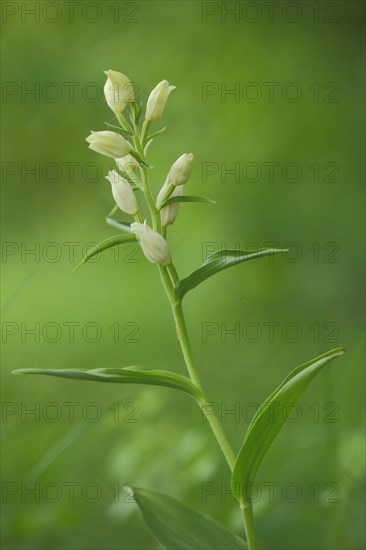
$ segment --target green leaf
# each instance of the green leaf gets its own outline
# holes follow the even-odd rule
[[[135,235],[131,233],[127,235],[119,235],[108,238],[92,247],[83,258],[72,271],[75,271],[81,267],[85,263],[93,257],[101,252],[110,248],[114,246],[126,243],[126,242],[135,241],[136,239]]]
[[[124,129],[120,126],[118,126],[105,122],[105,124],[109,127],[117,130],[121,133],[127,136],[127,137],[130,136],[130,132],[126,131],[126,129]]]
[[[142,105],[143,105],[142,101],[140,102],[136,102],[132,105],[135,105],[135,121],[137,125],[138,123],[141,115],[142,109]]]
[[[106,217],[105,220],[108,225],[115,227],[125,232],[131,233],[131,230],[130,226],[132,222],[126,221],[118,221],[110,217]]]
[[[232,476],[232,490],[235,496],[242,506],[251,499],[251,486],[255,479],[257,471],[267,451],[286,420],[292,409],[309,384],[316,375],[329,361],[343,354],[345,350],[341,348],[337,348],[322,355],[298,367],[289,374],[280,385],[261,406],[254,416],[249,426],[242,446],[237,457]]]
[[[146,140],[146,143],[153,139],[162,133],[166,130],[166,127],[163,127],[163,128],[149,135]]]
[[[140,165],[144,167],[150,169],[154,167],[147,163],[146,162],[135,150],[131,150],[130,153],[138,162]]]
[[[247,548],[245,542],[213,519],[187,506],[176,499],[164,494],[136,487],[133,490],[133,497],[139,508],[148,527],[154,536],[166,550],[241,550]]]
[[[160,370],[147,370],[141,367],[132,366],[118,369],[108,368],[103,368],[88,370],[58,369],[39,369],[35,368],[14,370],[12,374],[21,375],[28,374],[45,375],[73,379],[115,383],[145,384],[161,386],[173,388],[184,392],[192,396],[198,401],[202,400],[202,396],[200,390],[186,377],[170,371]]]
[[[179,281],[176,286],[175,291],[178,301],[181,301],[186,293],[197,286],[205,280],[219,272],[243,262],[277,253],[283,252],[286,250],[272,249],[261,249],[254,251],[224,250],[219,251],[209,256],[204,264],[193,272],[187,277]]]
[[[112,218],[114,215],[119,209],[118,205],[116,203],[113,208],[108,215],[107,218]]]
[[[169,205],[169,204],[178,203],[193,203],[197,202],[202,203],[214,203],[216,202],[212,200],[204,197],[196,196],[188,196],[182,195],[180,196],[175,196],[171,197],[166,200],[160,205],[159,206],[159,210]]]

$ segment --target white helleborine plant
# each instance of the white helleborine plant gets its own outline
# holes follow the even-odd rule
[[[128,77],[122,73],[113,70],[104,71],[107,76],[107,80],[104,87],[104,94],[108,105],[114,113],[121,113],[126,107],[127,103],[135,101],[134,90],[133,85]]]
[[[115,132],[106,130],[107,131],[100,131],[94,132],[93,130],[86,140],[89,144],[89,148],[103,155],[116,159],[129,154],[132,148],[129,142],[121,135]]]
[[[141,246],[143,253],[150,262],[164,266],[171,264],[171,258],[167,242],[161,234],[155,231],[146,223],[135,222],[131,224],[131,230],[136,236]]]
[[[120,171],[110,170],[107,177],[111,184],[114,200],[122,211],[133,217],[132,223],[114,220],[115,206],[106,221],[122,232],[117,235],[111,236],[89,250],[75,270],[101,251],[126,243],[138,242],[146,258],[158,266],[159,274],[172,310],[176,333],[187,369],[189,378],[171,370],[142,370],[138,367],[84,370],[44,370],[49,375],[106,382],[141,383],[162,386],[185,392],[195,399],[211,428],[231,472],[231,489],[240,507],[246,534],[246,541],[206,516],[163,494],[139,488],[132,494],[162,548],[203,548],[212,550],[222,548],[257,550],[252,503],[252,491],[258,467],[296,402],[316,374],[330,361],[343,353],[344,349],[338,348],[308,362],[293,370],[263,404],[258,408],[245,436],[241,449],[235,453],[214,411],[210,408],[193,357],[182,304],[185,295],[209,278],[227,268],[251,260],[289,251],[273,248],[260,248],[251,251],[227,249],[211,254],[200,267],[181,279],[176,269],[166,239],[167,227],[175,221],[180,203],[213,202],[203,197],[183,195],[183,186],[192,174],[193,154],[188,152],[180,156],[171,167],[165,182],[156,199],[148,176],[152,167],[146,160],[147,148],[163,130],[158,130],[149,134],[150,123],[161,118],[168,97],[173,88],[165,79],[157,85],[148,98],[145,122],[141,118],[142,104],[134,98],[128,77],[115,71],[107,71],[108,79],[105,88],[105,95],[109,106],[115,114],[120,133],[109,131],[92,132],[87,139],[90,149],[112,158]],[[134,301],[148,299],[150,290],[138,288],[138,282],[127,280],[122,284],[120,294],[130,293]],[[148,220],[144,224],[133,189],[137,186],[139,200]],[[171,362],[164,348],[165,334],[163,334],[162,361]],[[16,373],[41,373],[41,369],[25,369]],[[158,309],[152,313],[158,326],[161,313]],[[194,244],[197,248],[199,236]]]
[[[167,80],[163,80],[153,89],[149,96],[147,103],[145,121],[150,122],[155,121],[161,118],[166,103],[169,95],[176,87],[169,84]]]
[[[121,210],[126,213],[130,215],[135,215],[138,211],[138,204],[134,193],[129,183],[119,174],[115,170],[111,170],[106,177],[107,180],[110,181],[112,188],[112,193],[116,203]]]
[[[169,172],[167,180],[168,180],[168,183],[178,186],[185,184],[188,180],[192,172],[193,158],[194,158],[192,153],[185,153],[178,158],[173,164]]]

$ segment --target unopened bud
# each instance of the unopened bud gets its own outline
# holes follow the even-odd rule
[[[175,88],[175,86],[170,86],[167,80],[163,80],[153,89],[149,96],[147,103],[145,119],[147,122],[155,121],[161,118],[166,103],[169,95]]]
[[[128,214],[133,215],[137,214],[138,208],[138,204],[134,193],[131,187],[127,181],[114,170],[110,170],[106,179],[110,181],[112,188],[112,192],[114,199],[116,203],[122,211]]]
[[[131,231],[136,234],[137,239],[139,242],[145,257],[151,262],[165,266],[171,264],[171,259],[167,242],[164,237],[149,227],[146,223],[142,224],[137,222],[131,223]]]
[[[179,202],[175,203],[172,203],[161,209],[160,214],[162,226],[167,226],[174,223],[179,211]],[[161,204],[164,197],[170,185],[166,182],[161,189],[158,195],[157,200],[157,207]],[[174,189],[170,196],[172,197],[181,196],[183,193],[183,186],[179,186],[174,188]]]
[[[131,151],[132,147],[124,137],[115,132],[106,130],[97,132],[92,131],[90,135],[85,140],[90,144],[89,148],[99,153],[115,159],[125,156]]]
[[[193,153],[185,153],[178,158],[173,164],[169,172],[167,182],[177,186],[185,184],[188,180],[192,172],[193,157]]]
[[[108,77],[104,87],[104,94],[108,105],[114,113],[121,112],[125,109],[127,103],[135,101],[133,85],[127,76],[119,72],[111,70],[104,71],[107,76]]]

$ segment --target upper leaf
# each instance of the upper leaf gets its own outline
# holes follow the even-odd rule
[[[88,370],[58,369],[39,369],[35,368],[14,370],[12,374],[39,374],[66,378],[102,382],[144,384],[162,386],[173,388],[187,393],[193,397],[199,402],[202,398],[200,390],[186,377],[170,371],[160,370],[144,370],[143,368],[134,366],[117,369],[109,368],[103,368]]]
[[[261,249],[254,251],[224,250],[219,251],[209,256],[203,265],[194,271],[187,277],[178,282],[175,289],[176,296],[180,302],[185,294],[192,289],[208,278],[230,267],[246,261],[285,251],[285,250],[269,248],[271,249]]]
[[[242,550],[247,548],[245,542],[213,519],[187,506],[176,499],[164,494],[140,488],[134,488],[134,498],[140,510],[147,525],[154,536],[166,550],[211,550],[215,549],[226,550]]]
[[[198,196],[179,195],[175,196],[172,196],[167,199],[161,204],[159,206],[159,211],[170,204],[179,203],[193,203],[197,202],[202,203],[214,203],[216,202],[212,200],[204,197]]]
[[[90,259],[95,256],[101,252],[110,248],[117,245],[136,240],[136,236],[132,233],[125,235],[117,235],[106,239],[90,248],[90,249],[80,262],[77,265],[72,271],[75,271]]]
[[[153,139],[162,133],[166,130],[166,126],[147,136],[146,141],[146,143]]]
[[[105,220],[108,225],[115,227],[127,233],[133,234],[131,232],[131,227],[130,227],[132,222],[128,221],[118,221],[114,219],[111,217],[106,217]]]
[[[238,454],[232,476],[232,490],[235,496],[242,506],[251,499],[251,487],[259,467],[267,451],[298,400],[309,384],[316,375],[328,362],[344,353],[343,348],[337,348],[322,355],[298,367],[290,373],[261,406],[254,416],[247,430],[243,444]]]

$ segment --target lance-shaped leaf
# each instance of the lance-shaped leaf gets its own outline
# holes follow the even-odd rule
[[[132,234],[131,232],[131,228],[130,227],[132,222],[128,221],[118,221],[110,217],[106,217],[105,220],[107,224],[113,227],[115,227],[125,232]]]
[[[130,137],[130,132],[127,131],[120,126],[118,126],[105,122],[106,125],[111,128],[116,129],[121,133],[127,137]]]
[[[136,102],[133,104],[135,107],[134,112],[135,122],[138,123],[141,115],[142,109],[143,104],[142,101],[140,102]]]
[[[135,150],[131,150],[129,154],[133,156],[137,161],[140,165],[146,168],[151,169],[153,168],[153,166],[145,162],[142,158]]]
[[[161,128],[163,129],[158,130],[155,132],[151,134],[146,138],[146,142],[147,142],[153,139],[162,133],[166,130],[166,127]]]
[[[106,219],[111,218],[112,218],[119,209],[119,208],[117,204],[115,204],[115,205],[112,209],[108,215]]]
[[[126,235],[117,235],[106,239],[90,248],[90,249],[79,263],[73,270],[74,272],[82,266],[85,263],[93,257],[101,252],[117,245],[119,245],[136,240],[136,235],[130,233]]]
[[[345,350],[341,348],[337,348],[322,355],[298,367],[290,373],[262,405],[255,414],[249,426],[242,446],[237,457],[232,476],[232,490],[235,496],[242,506],[251,501],[251,490],[259,467],[270,446],[291,412],[296,403],[309,384],[316,375],[329,361],[343,354]]]
[[[133,366],[118,369],[114,368],[103,368],[88,370],[60,369],[34,369],[36,368],[14,370],[12,374],[21,375],[28,374],[45,375],[73,379],[103,382],[129,384],[143,384],[161,386],[173,388],[184,392],[190,395],[198,401],[202,401],[202,396],[200,390],[186,377],[170,371],[160,370],[147,370],[141,367]]]
[[[180,196],[174,196],[169,198],[159,205],[159,211],[170,204],[179,203],[215,203],[215,201],[211,200],[211,199],[199,196],[178,195]]]
[[[185,294],[190,290],[194,288],[210,277],[228,268],[239,264],[243,262],[286,251],[287,250],[275,249],[271,248],[265,249],[265,248],[254,251],[224,250],[219,251],[209,256],[203,265],[194,271],[187,277],[181,280],[177,283],[175,291],[178,301],[181,301]]]
[[[213,519],[187,506],[176,499],[164,494],[140,488],[135,486],[126,488],[133,491],[133,497],[139,508],[147,525],[151,532],[165,550],[211,550],[215,549],[226,550],[242,550],[247,548],[245,542]]]

